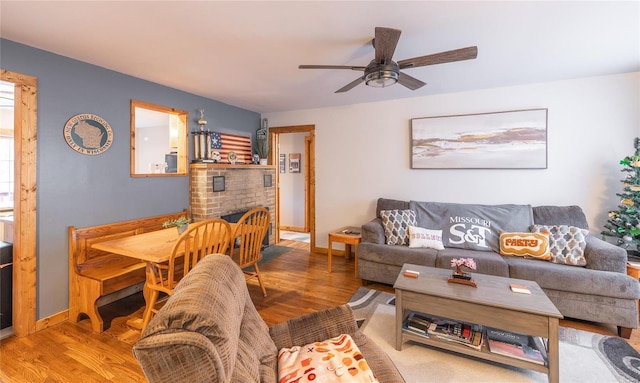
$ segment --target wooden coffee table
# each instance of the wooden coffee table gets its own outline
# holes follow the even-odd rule
[[[558,333],[559,321],[563,316],[534,281],[522,280],[472,273],[473,277],[477,284],[477,288],[465,285],[447,282],[452,270],[405,264],[394,285],[396,296],[396,349],[400,351],[404,342],[408,340],[484,359],[548,374],[550,382],[555,383],[559,382],[559,352]],[[489,352],[486,340],[480,351],[455,343],[420,336],[402,328],[402,324],[409,311],[415,311],[433,315],[548,339],[548,365],[545,366]],[[510,282],[527,286],[532,294],[521,294],[512,292],[509,287]],[[413,270],[421,273],[417,279],[403,276],[405,270]]]

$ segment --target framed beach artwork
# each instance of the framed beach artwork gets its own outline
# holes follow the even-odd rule
[[[523,110],[476,114],[417,118],[411,120],[411,169],[547,169],[547,109]]]

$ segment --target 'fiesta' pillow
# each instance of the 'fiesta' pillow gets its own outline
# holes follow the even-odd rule
[[[348,334],[343,334],[336,337],[320,342],[311,343],[307,345],[281,349],[278,354],[278,382],[285,383],[315,381],[352,382],[365,382],[369,383],[378,382],[356,344]]]
[[[409,237],[408,226],[417,226],[415,212],[411,210],[381,210],[380,214],[385,233],[386,243],[392,245],[409,245]]]
[[[442,230],[432,230],[413,226],[409,226],[409,248],[431,248],[439,250],[443,250],[444,248],[442,241]]]
[[[564,225],[549,226],[541,225],[533,225],[531,229],[531,233],[548,233],[549,237],[550,247],[551,262],[555,263],[578,266],[585,266],[587,263],[584,255],[584,251],[586,247],[586,237],[590,234],[588,230],[572,226]]]
[[[520,233],[500,233],[500,254],[504,256],[514,256],[528,258],[532,258],[544,260],[550,260],[549,245],[549,237],[547,233],[537,233],[524,232]]]

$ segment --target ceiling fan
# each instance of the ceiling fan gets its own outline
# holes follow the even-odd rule
[[[393,62],[392,58],[401,34],[401,30],[383,27],[375,27],[375,36],[372,42],[375,49],[375,58],[366,66],[318,65],[299,65],[299,69],[347,69],[359,71],[364,71],[364,75],[334,92],[337,93],[346,92],[364,81],[368,86],[379,87],[386,87],[398,83],[412,90],[415,90],[427,84],[399,70],[451,62],[473,59],[477,58],[477,47],[474,46],[448,51]]]

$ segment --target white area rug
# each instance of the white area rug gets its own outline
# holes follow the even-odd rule
[[[395,350],[395,306],[379,304],[372,315],[363,326],[363,332],[379,345],[392,359],[405,379],[407,383],[436,382],[440,383],[455,382],[489,382],[494,383],[503,382],[507,383],[528,382],[548,382],[548,375],[540,373],[490,362],[409,342],[404,343],[401,351]],[[621,375],[614,371],[614,367],[605,363],[593,347],[602,336],[583,331],[562,328],[560,347],[560,383],[578,383],[637,382],[637,379]],[[639,359],[631,356],[628,365],[638,372]]]
[[[280,239],[283,240],[290,240],[300,242],[304,242],[309,243],[310,241],[310,235],[309,233],[305,233],[286,231],[282,231],[281,229],[280,234]]]

